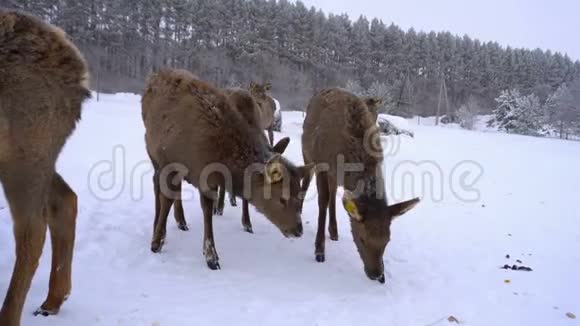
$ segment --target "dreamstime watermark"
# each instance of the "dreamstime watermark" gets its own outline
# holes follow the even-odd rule
[[[362,147],[365,153],[370,155],[371,157],[378,158],[394,157],[400,152],[401,146],[402,138],[398,136],[393,134],[387,135],[383,135],[378,127],[368,128],[363,137]]]
[[[262,192],[265,199],[272,198],[272,183],[280,184],[282,188],[282,197],[287,198],[291,195],[290,173],[282,163],[276,162],[269,165],[261,164],[252,164],[245,169],[242,176],[235,177],[228,167],[221,163],[208,164],[200,171],[195,171],[197,180],[197,189],[181,186],[182,181],[194,177],[186,166],[180,163],[171,163],[156,171],[149,160],[128,163],[127,152],[123,146],[118,145],[113,148],[111,158],[94,163],[88,174],[88,187],[93,196],[104,201],[111,201],[127,195],[132,201],[141,201],[145,196],[146,189],[154,189],[154,180],[158,180],[158,189],[165,197],[187,201],[193,199],[196,192],[201,191],[205,195],[217,199],[216,184],[224,184],[227,192],[232,193],[234,188],[240,188],[244,198],[250,198],[257,189]],[[347,162],[343,155],[338,155],[335,162],[317,164],[313,170],[313,174],[336,171],[336,182],[340,185],[347,185],[354,194],[368,193],[369,187],[374,189],[374,194],[380,197],[387,195],[396,202],[416,197],[435,202],[440,202],[451,197],[463,202],[478,202],[482,196],[477,185],[484,173],[483,167],[475,161],[466,160],[442,167],[437,161],[401,161],[390,165],[388,170],[380,163],[374,171],[366,171],[364,162]],[[395,156],[401,147],[399,137],[384,137],[374,131],[365,135],[364,151],[379,162],[386,156]],[[305,197],[305,201],[315,200],[318,192],[310,191],[299,195]],[[234,180],[241,181],[242,185],[235,187]],[[261,185],[256,185],[254,180],[263,180]],[[267,182],[273,175],[277,180]],[[380,144],[391,144],[386,149]],[[263,178],[254,177],[261,174]],[[367,176],[364,180],[361,175]]]

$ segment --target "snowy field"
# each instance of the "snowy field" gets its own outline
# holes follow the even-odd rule
[[[79,195],[79,211],[73,273],[73,293],[57,317],[32,317],[32,312],[46,297],[50,266],[50,244],[46,247],[24,309],[23,326],[134,325],[160,326],[201,325],[400,325],[418,326],[447,325],[450,315],[466,325],[578,325],[566,313],[580,314],[580,217],[576,205],[580,197],[580,143],[430,126],[408,121],[416,137],[385,138],[387,192],[398,201],[421,195],[423,202],[393,224],[391,240],[385,258],[387,285],[367,280],[351,237],[347,214],[338,206],[340,242],[327,241],[326,264],[315,263],[313,251],[318,209],[313,181],[304,211],[305,235],[299,239],[286,239],[262,216],[253,212],[254,235],[241,231],[241,208],[227,207],[223,217],[215,217],[214,228],[222,271],[209,271],[202,254],[202,220],[197,195],[190,186],[185,188],[192,198],[184,204],[191,231],[181,233],[170,218],[166,245],[160,255],[149,251],[153,216],[151,170],[145,151],[139,96],[122,94],[101,96],[101,102],[87,102],[82,121],[60,157],[57,168]],[[14,259],[10,217],[4,197],[0,193],[0,298],[5,295]],[[284,112],[283,134],[292,140],[286,155],[301,164],[300,138],[303,113]],[[501,270],[505,264],[532,267],[532,272]]]

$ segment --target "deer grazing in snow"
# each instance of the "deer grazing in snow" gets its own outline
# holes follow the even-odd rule
[[[250,96],[253,98],[253,104],[246,100],[240,95],[243,90],[233,88],[224,90],[227,95],[233,97],[235,101],[242,105],[234,105],[250,125],[259,129],[268,131],[268,138],[270,146],[273,146],[273,151],[282,154],[288,144],[286,143],[290,139],[284,139],[275,146],[273,145],[274,139],[274,134],[273,134],[275,119],[274,115],[276,110],[276,104],[273,98],[267,94],[271,88],[271,84],[259,84],[252,82],[249,87]],[[220,189],[220,193],[219,200],[216,204],[215,209],[217,215],[222,215],[224,206],[224,198],[223,189]],[[243,225],[246,230],[252,234],[251,224],[248,218],[247,223]],[[238,205],[234,196],[230,196],[230,205],[234,207]],[[244,210],[247,210],[247,201],[244,205]],[[248,214],[243,215],[248,217]],[[286,145],[282,147],[285,142]]]
[[[248,127],[253,128],[257,135],[262,138],[264,143],[269,143],[265,135],[262,131],[260,123],[260,109],[252,96],[246,91],[242,89],[233,88],[223,90],[224,94],[228,97],[231,107],[239,112],[243,119],[248,123]],[[187,230],[187,224],[185,220],[182,202],[180,199],[176,199],[174,206],[174,216],[178,224],[179,228]],[[249,214],[249,205],[247,200],[243,199],[242,214],[242,225],[244,230],[249,233],[253,233],[253,230]],[[224,206],[226,191],[226,187],[219,187],[218,199],[214,204],[214,215],[223,215]],[[273,153],[283,154],[290,141],[287,136],[279,141],[276,145],[269,149]],[[235,197],[230,192],[230,205],[237,206]]]
[[[300,237],[303,232],[300,213],[300,181],[311,172],[309,166],[296,167],[277,153],[273,153],[261,130],[251,128],[239,112],[233,108],[228,96],[222,91],[198,79],[189,72],[182,70],[163,70],[150,76],[142,100],[142,115],[146,131],[145,138],[147,150],[154,168],[155,218],[151,250],[156,253],[160,252],[165,241],[167,218],[171,207],[180,194],[182,179],[198,188],[204,219],[204,236],[203,251],[208,267],[213,270],[221,268],[213,236],[213,206],[219,187],[225,187],[237,197],[244,198],[266,216],[287,237]]]
[[[252,82],[249,87],[249,91],[251,95],[254,99],[258,105],[258,113],[260,128],[263,130],[267,130],[270,146],[274,146],[274,136],[273,132],[274,124],[274,114],[276,110],[276,106],[275,102],[272,97],[269,96],[268,93],[271,89],[271,84],[260,84]]]
[[[377,103],[377,100],[364,100],[343,90],[337,89],[328,89],[314,96],[309,103],[303,128],[302,143],[304,163],[315,163],[319,213],[318,218],[318,226],[315,244],[315,257],[318,262],[325,262],[325,229],[327,208],[329,212],[329,231],[331,240],[338,241],[336,213],[336,195],[338,186],[344,187],[343,205],[349,216],[353,239],[363,262],[365,272],[368,277],[381,283],[385,283],[383,257],[386,246],[390,239],[390,228],[392,220],[413,208],[420,200],[416,199],[392,205],[388,205],[384,191],[384,180],[381,169],[383,154],[380,142],[376,142],[379,136],[379,131],[376,125],[376,116],[369,109],[369,104]],[[308,175],[303,182],[302,189],[306,193],[312,175]],[[346,169],[345,164],[354,163],[360,166],[356,169]]]
[[[16,246],[16,260],[10,283],[0,313],[0,326],[16,326],[20,323],[23,306],[42,253],[47,227],[50,231],[52,250],[52,265],[47,299],[34,314],[46,316],[56,314],[71,292],[71,271],[77,210],[77,196],[55,169],[55,163],[67,139],[71,134],[81,116],[81,105],[90,95],[88,88],[88,69],[83,57],[62,30],[23,13],[0,10],[0,178],[13,220]]]
[[[279,142],[277,146],[273,146],[274,140],[274,132],[276,104],[273,98],[267,94],[271,88],[271,84],[259,84],[252,82],[249,87],[250,94],[256,105],[248,105],[247,101],[241,101],[245,103],[241,108],[241,113],[250,125],[261,130],[267,130],[269,143],[275,152],[282,154],[287,145],[287,143],[280,152],[282,143]],[[223,199],[224,197],[221,191],[219,200],[216,204],[216,211],[220,216],[223,212]],[[240,100],[239,93],[242,89],[225,89],[226,94],[236,97]],[[234,207],[237,206],[235,197],[230,196],[230,205]],[[248,224],[244,224],[245,230],[251,233],[251,225],[248,219]],[[244,208],[247,209],[247,202]],[[290,140],[283,139],[285,142]],[[275,150],[278,146],[278,151]],[[250,225],[249,228],[245,225]]]

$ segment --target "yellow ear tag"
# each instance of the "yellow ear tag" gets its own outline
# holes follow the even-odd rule
[[[271,184],[274,184],[280,182],[283,178],[283,174],[282,172],[283,168],[282,164],[278,163],[279,162],[275,162],[273,163],[269,163],[269,166],[267,166],[266,181]]]
[[[348,200],[346,201],[345,202],[345,207],[349,215],[353,216],[353,217],[357,215],[357,208],[353,201]]]
[[[362,217],[360,215],[358,211],[358,209],[354,201],[350,200],[346,199],[348,200],[344,200],[344,205],[347,212],[350,216],[352,218],[360,222],[362,221]]]

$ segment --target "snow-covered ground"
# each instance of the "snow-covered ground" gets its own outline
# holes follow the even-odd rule
[[[150,253],[153,206],[149,165],[145,151],[139,97],[125,94],[101,96],[101,102],[90,101],[85,107],[83,119],[60,157],[57,168],[78,194],[80,199],[74,266],[73,294],[57,317],[32,317],[33,310],[44,300],[47,291],[50,263],[50,246],[48,242],[24,309],[23,326],[134,325],[407,325],[411,326],[446,325],[451,315],[466,325],[576,325],[565,313],[580,314],[580,217],[576,205],[580,196],[580,143],[574,142],[434,127],[408,120],[416,137],[385,137],[387,192],[397,200],[410,199],[414,194],[424,198],[421,204],[393,224],[392,237],[385,256],[387,285],[367,280],[350,234],[347,214],[338,206],[340,242],[327,242],[327,263],[319,264],[314,261],[313,248],[317,217],[316,190],[313,182],[304,211],[305,235],[299,239],[287,240],[259,214],[253,213],[254,235],[243,232],[240,222],[241,208],[227,207],[223,217],[215,217],[214,228],[222,271],[209,271],[202,255],[202,226],[197,194],[188,186],[193,198],[184,204],[191,231],[181,233],[170,219],[167,242],[161,255]],[[14,259],[10,217],[4,198],[0,193],[0,299],[6,291]],[[300,138],[303,113],[284,112],[284,135],[293,138],[286,155],[300,164]],[[507,263],[533,267],[533,272],[506,271],[499,268]]]
[[[498,132],[497,128],[487,126],[488,121],[494,116],[492,115],[480,115],[475,117],[474,130],[485,132]],[[436,118],[434,117],[424,117],[418,118],[416,117],[410,120],[413,124],[417,124],[425,126],[435,126],[435,122]],[[440,123],[439,126],[443,128],[448,128],[461,129],[459,123],[452,123],[446,124]]]
[[[379,114],[378,116],[378,120],[386,120],[393,124],[396,128],[404,130],[409,130],[409,123],[406,119],[401,117],[388,114]]]

